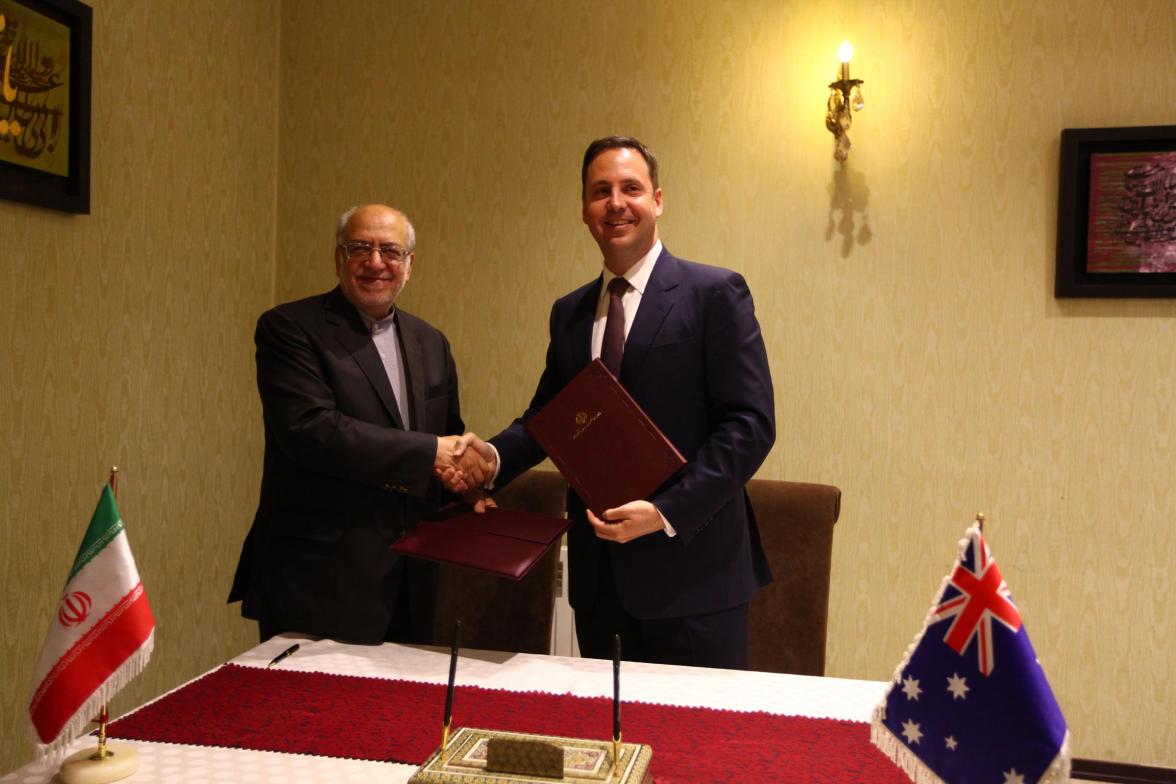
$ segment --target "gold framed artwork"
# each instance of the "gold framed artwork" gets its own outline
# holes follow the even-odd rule
[[[91,57],[92,53],[92,10],[78,0],[0,0],[0,197],[67,212],[89,213]]]

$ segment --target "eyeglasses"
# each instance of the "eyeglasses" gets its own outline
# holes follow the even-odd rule
[[[382,244],[377,246],[365,241],[342,242],[338,247],[343,250],[348,260],[353,261],[363,261],[368,259],[373,251],[378,251],[382,260],[387,264],[401,264],[411,255],[411,251],[406,250],[395,244]]]

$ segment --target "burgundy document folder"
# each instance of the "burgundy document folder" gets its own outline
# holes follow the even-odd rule
[[[598,358],[580,372],[541,410],[526,423],[527,430],[544,450],[588,508],[598,516],[605,510],[632,501],[646,499],[687,462]]]
[[[569,519],[516,510],[490,508],[483,514],[477,514],[466,506],[444,510],[441,519],[422,522],[391,545],[391,551],[404,555],[479,569],[516,580],[521,580],[552,545],[556,543],[569,524]]]

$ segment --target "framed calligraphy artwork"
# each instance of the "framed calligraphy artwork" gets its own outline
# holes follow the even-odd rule
[[[1055,297],[1176,297],[1176,126],[1063,130],[1061,138]]]
[[[92,10],[77,0],[0,0],[0,197],[73,213],[89,213]]]

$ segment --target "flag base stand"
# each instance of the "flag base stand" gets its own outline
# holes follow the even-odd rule
[[[62,784],[105,784],[123,779],[134,773],[139,767],[139,757],[135,748],[129,745],[108,743],[106,747],[107,756],[99,758],[97,748],[87,749],[71,755],[63,763],[58,774]]]

